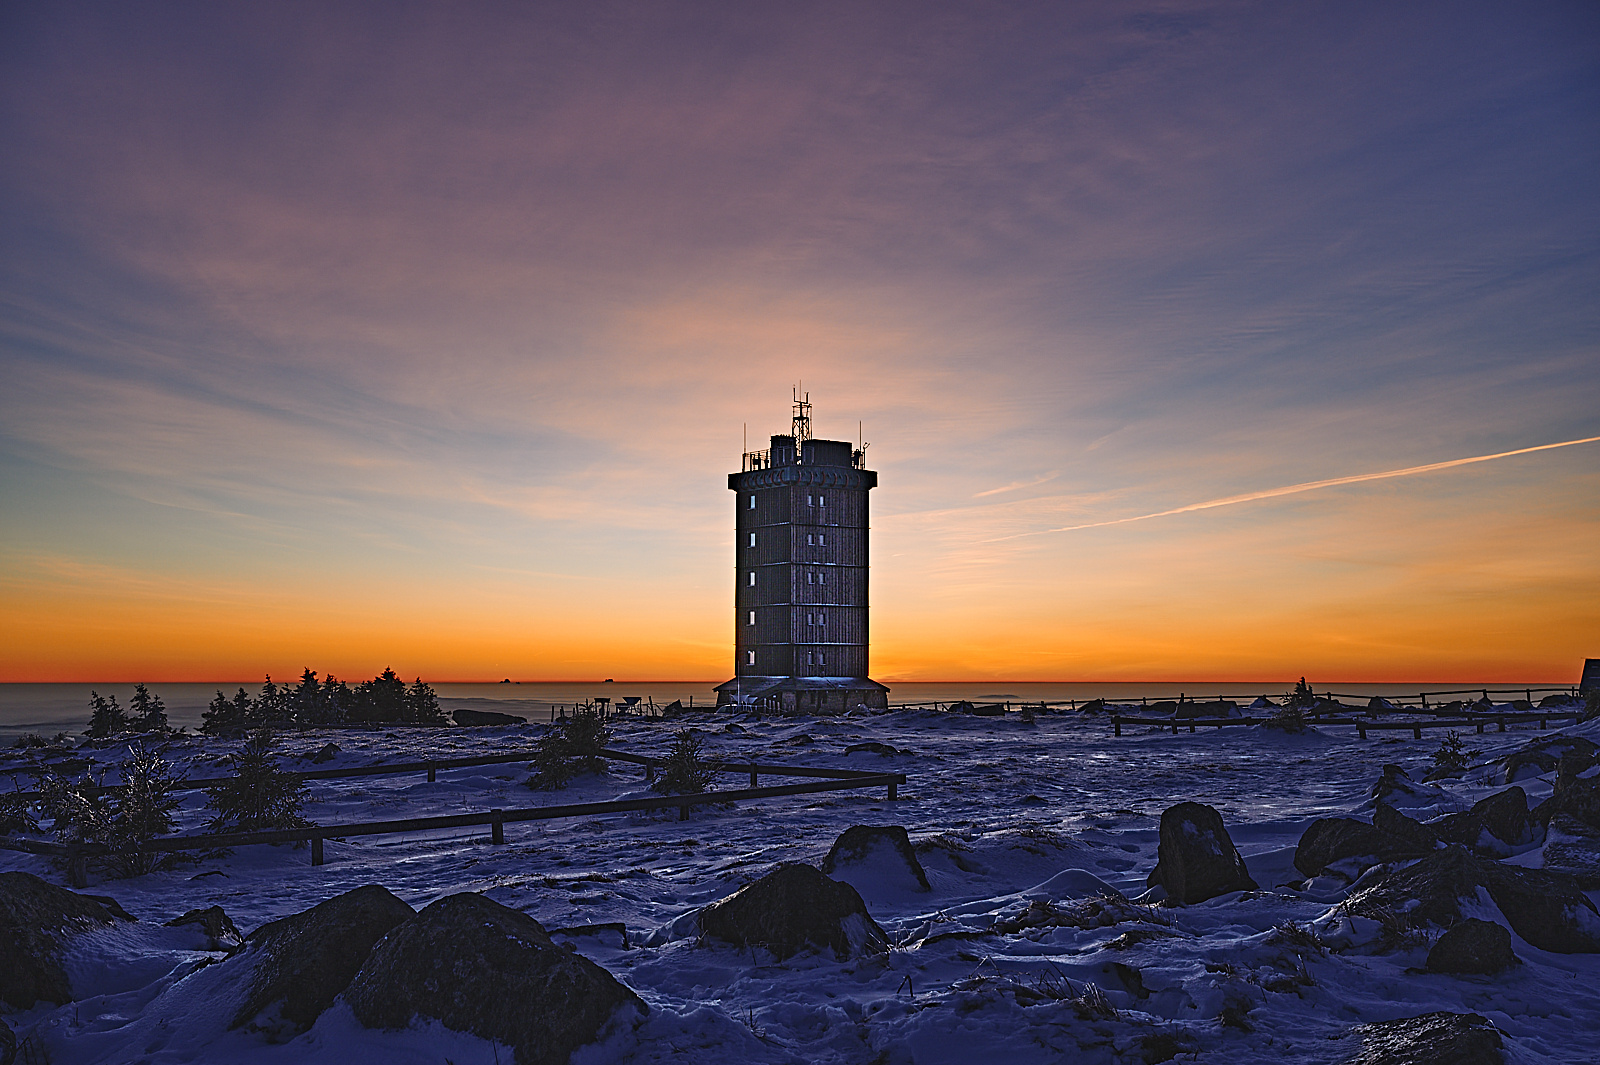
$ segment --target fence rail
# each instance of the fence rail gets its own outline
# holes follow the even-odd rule
[[[156,838],[126,849],[138,853],[164,853],[290,842],[311,842],[311,865],[324,865],[324,840],[356,836],[394,834],[486,825],[491,826],[491,843],[504,844],[504,824],[511,823],[677,808],[683,820],[695,806],[885,786],[889,802],[898,800],[898,786],[907,782],[904,774],[780,765],[751,762],[714,762],[717,771],[750,773],[749,788],[656,797],[482,811],[473,813],[391,820],[355,822],[271,831],[199,834]],[[20,838],[0,838],[0,848],[66,859],[73,887],[86,886],[88,859],[114,852],[103,844],[67,844]],[[526,754],[361,767],[340,772],[320,771],[321,777],[375,775],[378,771],[413,772],[428,769],[430,781],[438,768],[527,760]],[[606,749],[599,753],[609,759],[643,765],[650,780],[665,759]],[[818,778],[805,783],[757,786],[758,776],[762,775]],[[189,782],[192,788],[206,782]]]
[[[1496,725],[1499,732],[1506,732],[1507,725],[1537,721],[1541,730],[1547,730],[1550,720],[1571,720],[1575,725],[1583,718],[1582,708],[1573,710],[1493,713],[1475,714],[1469,717],[1437,717],[1426,721],[1380,722],[1362,718],[1309,718],[1310,724],[1348,726],[1356,728],[1361,739],[1366,739],[1368,731],[1411,731],[1416,739],[1420,740],[1424,729],[1473,727],[1481,735],[1488,725]],[[1160,718],[1120,715],[1111,715],[1114,735],[1120,737],[1124,726],[1153,725],[1177,735],[1181,727],[1187,727],[1191,734],[1201,727],[1223,727],[1235,725],[1260,725],[1272,719],[1255,717],[1215,718]]]

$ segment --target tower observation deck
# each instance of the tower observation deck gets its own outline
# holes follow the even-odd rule
[[[717,687],[719,704],[760,704],[793,711],[844,711],[860,706],[885,707],[888,688],[868,678],[868,492],[877,485],[877,473],[865,468],[865,445],[812,438],[809,398],[796,394],[791,434],[771,436],[769,450],[744,453],[741,472],[729,474],[728,487],[735,492],[735,677]]]

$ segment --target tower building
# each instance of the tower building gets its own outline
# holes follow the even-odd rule
[[[868,678],[868,492],[877,485],[877,473],[865,468],[865,445],[812,438],[809,396],[796,395],[790,435],[772,435],[769,450],[744,453],[741,472],[729,474],[729,488],[735,492],[735,678],[717,687],[719,704],[755,703],[798,711],[844,711],[858,706],[885,707],[888,688]]]

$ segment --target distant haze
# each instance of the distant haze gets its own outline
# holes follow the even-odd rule
[[[0,681],[158,681],[325,672],[467,680],[653,677],[692,682],[732,675],[733,503],[725,475],[788,423],[790,389],[803,379],[821,436],[871,442],[873,675],[882,680],[1215,680],[1243,676],[1573,681],[1600,641],[1600,24],[1596,4],[645,4],[9,5],[0,30]]]

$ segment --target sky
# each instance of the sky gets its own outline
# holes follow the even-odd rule
[[[810,392],[818,436],[871,442],[873,675],[881,680],[1432,679],[1573,682],[1600,634],[1600,9],[1590,2],[602,3],[6,4],[0,21],[0,681],[183,680],[396,670],[433,679],[724,679],[732,673],[733,501],[725,475],[788,420],[792,388]]]

